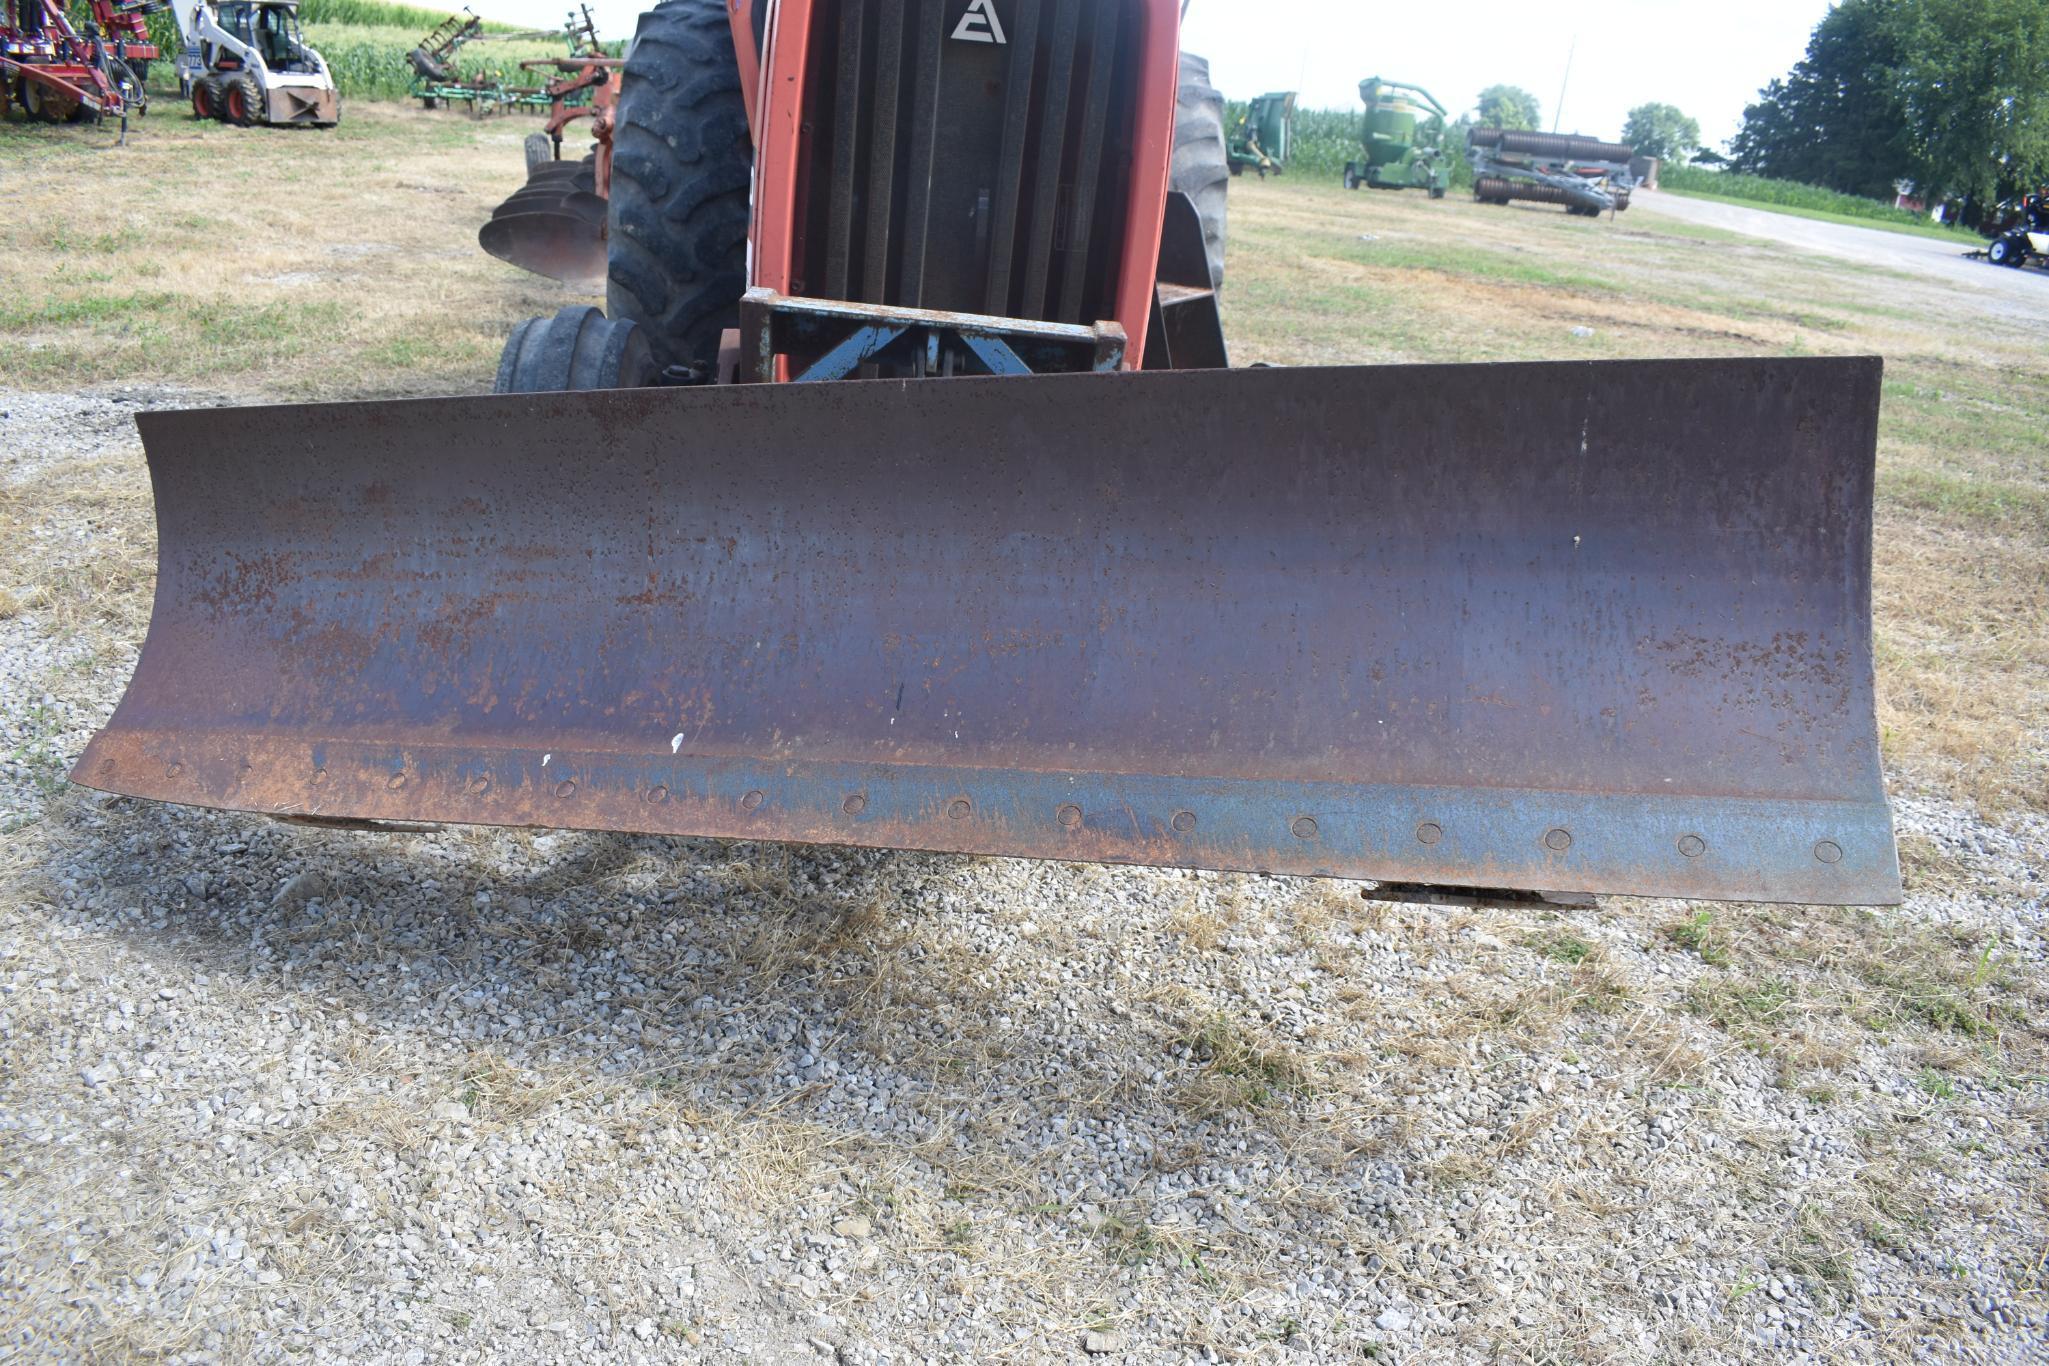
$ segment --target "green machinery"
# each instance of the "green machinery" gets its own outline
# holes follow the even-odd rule
[[[1230,173],[1236,177],[1249,167],[1263,178],[1270,172],[1278,175],[1283,171],[1289,158],[1297,96],[1295,91],[1267,93],[1254,98],[1231,130],[1227,148]]]
[[[1363,159],[1345,163],[1344,181],[1346,188],[1427,189],[1432,198],[1443,198],[1450,181],[1450,164],[1442,143],[1448,112],[1421,87],[1375,77],[1360,82],[1360,96],[1366,107],[1361,126]]]

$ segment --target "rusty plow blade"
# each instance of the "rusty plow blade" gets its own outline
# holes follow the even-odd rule
[[[574,283],[603,281],[607,266],[608,201],[594,192],[594,172],[589,162],[552,162],[536,167],[525,185],[497,207],[479,231],[479,244],[487,253],[530,272]]]
[[[161,530],[155,614],[129,691],[72,776],[87,785],[142,797],[299,817],[551,826],[1326,875],[1443,886],[1835,903],[1892,903],[1900,890],[1873,711],[1868,565],[1879,363],[1826,358],[1256,370],[620,391],[372,403],[281,411],[224,427],[217,411],[141,415]]]

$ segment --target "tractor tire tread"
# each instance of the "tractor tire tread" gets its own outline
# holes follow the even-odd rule
[[[639,323],[659,365],[701,365],[715,360],[722,330],[737,324],[738,303],[745,289],[753,153],[729,20],[723,0],[665,0],[643,15],[623,71],[614,122],[607,298],[611,317]]]
[[[240,95],[243,113],[239,118],[231,120],[242,126],[253,126],[264,121],[263,93],[261,83],[253,72],[245,71],[232,79],[230,83]]]
[[[532,317],[517,325],[505,344],[494,386],[494,393],[532,393],[644,387],[654,382],[657,372],[643,331],[630,321],[609,319],[596,307],[570,304],[551,317]]]
[[[1183,52],[1180,57],[1170,189],[1188,194],[1201,221],[1212,286],[1220,288],[1223,281],[1230,174],[1225,134],[1223,98],[1210,83],[1207,59]]]

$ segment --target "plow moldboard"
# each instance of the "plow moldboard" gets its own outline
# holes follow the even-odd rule
[[[78,782],[136,796],[277,814],[555,826],[1286,872],[1535,890],[1846,903],[1897,901],[1899,884],[1873,716],[1868,571],[1879,362],[1829,358],[1373,367],[621,391],[142,415],[161,533],[155,614],[128,694],[73,773]]]

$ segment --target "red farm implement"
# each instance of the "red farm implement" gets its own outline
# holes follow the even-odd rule
[[[97,121],[147,112],[145,85],[148,63],[160,54],[146,32],[145,15],[165,6],[165,0],[91,0],[85,31],[81,34],[72,24],[61,0],[0,0],[0,116],[17,105],[30,120],[49,122]]]

